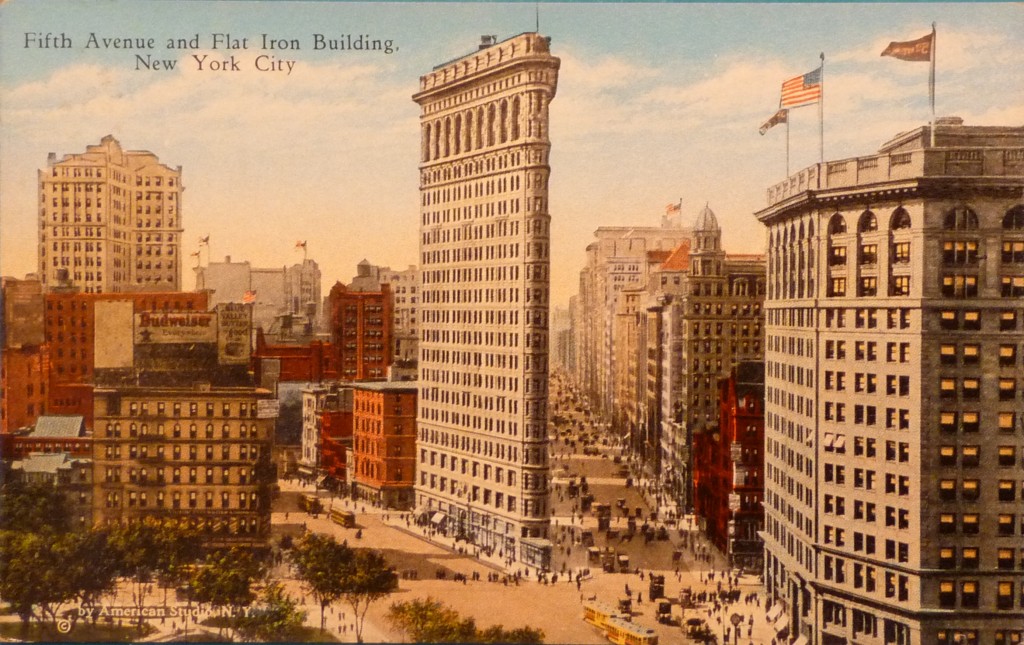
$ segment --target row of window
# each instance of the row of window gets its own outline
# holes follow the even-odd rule
[[[938,481],[939,498],[944,501],[978,501],[981,497],[981,481],[977,479],[961,479],[958,492],[957,479],[945,478]],[[1024,499],[1024,482],[1010,479],[1002,479],[997,482],[997,494],[996,499],[1001,502],[1012,502],[1017,500],[1017,488],[1021,487],[1022,499]]]
[[[938,550],[938,567],[944,569],[979,569],[981,565],[980,548],[976,546],[969,546],[957,548],[950,546],[941,546]],[[1004,570],[1012,570],[1018,568],[1024,570],[1024,548],[1016,549],[1009,547],[998,547],[993,550],[997,569]],[[959,550],[959,560],[957,555]]]
[[[174,423],[169,434],[166,431],[163,423],[157,423],[152,433],[148,423],[138,424],[129,422],[127,429],[127,437],[141,437],[156,440],[171,438],[183,438],[182,424]],[[250,426],[243,423],[238,426],[237,437],[242,438],[255,438],[259,435],[258,425],[254,424]],[[120,422],[107,423],[104,428],[104,437],[122,438],[122,427]],[[231,424],[223,423],[218,438],[232,438],[233,432]],[[199,438],[199,430],[197,424],[193,423],[188,426],[187,437],[192,439]],[[213,439],[215,429],[213,423],[206,423],[202,438]]]
[[[957,582],[950,580],[939,580],[938,601],[940,607],[949,609],[958,608],[974,609],[979,608],[980,592],[981,583],[976,580],[965,580],[959,582],[959,598],[957,592]],[[1016,584],[1012,581],[998,580],[993,582],[995,597],[994,607],[999,610],[1009,610],[1015,607],[1015,592]],[[1017,605],[1024,608],[1024,585],[1020,585],[1021,592]]]

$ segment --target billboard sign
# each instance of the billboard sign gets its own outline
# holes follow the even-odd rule
[[[179,313],[157,312],[135,314],[134,342],[138,345],[160,344],[217,343],[217,323],[215,314],[203,312],[183,312]]]

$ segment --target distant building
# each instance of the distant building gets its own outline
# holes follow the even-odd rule
[[[173,168],[160,163],[156,155],[147,151],[125,151],[113,136],[107,135],[96,145],[87,146],[86,152],[66,155],[59,162],[55,153],[50,153],[47,168],[39,170],[39,273],[44,289],[49,291],[61,286],[73,285],[85,293],[140,291],[178,291],[181,287],[181,235],[183,231],[181,167]]]
[[[650,273],[647,344],[648,372],[659,377],[648,379],[647,402],[638,434],[646,440],[637,450],[645,455],[668,500],[679,509],[688,510],[693,506],[693,437],[719,429],[719,379],[729,375],[734,365],[743,361],[764,361],[764,334],[765,260],[763,256],[729,254],[721,247],[721,231],[714,212],[706,205],[694,220],[692,240],[682,243],[658,270]]]
[[[93,464],[91,459],[75,456],[66,452],[32,453],[21,456],[11,463],[9,474],[11,480],[34,484],[52,485],[55,489],[63,494],[72,529],[83,529],[93,526]]]
[[[0,434],[13,432],[33,425],[38,417],[47,411],[47,394],[50,351],[45,339],[43,320],[44,305],[42,283],[33,274],[22,280],[6,277],[0,278]]]
[[[43,415],[38,418],[34,426],[5,437],[5,444],[4,458],[22,458],[31,453],[47,454],[56,453],[66,453],[74,457],[92,457],[92,442],[86,427],[84,417],[76,415],[68,416]]]
[[[251,303],[253,310],[253,329],[262,328],[272,342],[294,340],[307,342],[320,332],[322,315],[321,274],[316,262],[309,259],[289,267],[273,268],[255,268],[247,261],[237,262],[226,256],[223,262],[213,262],[193,268],[196,274],[196,291],[208,292],[210,307],[223,303]],[[287,315],[287,322],[281,319]]]
[[[310,479],[323,476],[320,471],[322,464],[322,453],[325,419],[332,416],[339,417],[326,422],[336,434],[329,436],[340,436],[346,434],[341,428],[347,416],[349,428],[346,435],[351,436],[352,393],[349,385],[336,382],[308,384],[302,390],[302,414],[301,453],[297,470],[301,476]]]
[[[335,355],[336,370],[340,378],[347,381],[374,379],[384,379],[392,360],[392,338],[394,329],[393,300],[390,284],[382,284],[376,291],[354,291],[340,283],[336,283],[330,293],[331,314],[330,319],[330,336]]]
[[[1024,314],[1024,128],[967,126],[953,117],[894,136],[874,154],[812,165],[767,190],[767,206],[756,214],[768,234],[766,397],[765,585],[782,603],[785,625],[797,642],[976,643],[1012,643],[1024,640],[1024,526],[1022,516],[1024,436],[1022,429]]]
[[[386,508],[412,510],[414,502],[417,434],[416,413],[417,387],[415,383],[384,382],[356,384],[353,389],[353,443],[355,470],[351,475],[354,487],[354,495],[358,498],[374,501]]]
[[[650,251],[671,251],[692,235],[692,227],[681,225],[678,217],[664,218],[660,227],[600,227],[595,232],[596,240],[587,246],[587,264],[580,274],[580,283],[576,306],[571,322],[571,334],[574,345],[575,365],[574,379],[582,388],[599,420],[611,424],[614,430],[623,435],[631,431],[618,413],[623,402],[617,400],[615,376],[616,368],[615,361],[624,354],[616,350],[615,321],[617,313],[621,313],[618,302],[620,292],[629,288],[645,288],[649,279],[647,272],[652,266],[646,260]]]
[[[406,368],[415,368],[418,360],[420,291],[420,273],[416,266],[411,266],[401,271],[382,268],[380,278],[382,283],[390,284],[394,302],[393,364]]]
[[[719,427],[714,431],[709,430],[697,435],[694,441],[694,498],[695,510],[709,539],[729,560],[731,567],[759,573],[763,566],[763,545],[759,535],[763,528],[764,511],[762,506],[764,483],[764,362],[739,362],[729,376],[719,381]]]

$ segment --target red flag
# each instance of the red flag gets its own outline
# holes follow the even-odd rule
[[[889,44],[881,54],[881,56],[890,56],[900,60],[916,62],[931,62],[934,42],[934,32],[923,37],[910,41],[894,41]]]
[[[307,244],[307,242],[303,240],[301,241],[297,241],[295,245],[295,248],[306,248]]]
[[[776,125],[788,122],[788,109],[783,108],[779,110],[763,124],[759,127],[759,132],[762,136],[771,128]]]
[[[243,296],[243,303],[248,304],[254,303],[256,300],[256,291],[252,290],[246,290]]]
[[[677,213],[681,211],[681,203],[673,203],[666,205],[666,214]]]

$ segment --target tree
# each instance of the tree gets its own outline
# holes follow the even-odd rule
[[[325,611],[327,607],[340,598],[345,591],[342,581],[342,574],[354,557],[352,549],[342,544],[337,543],[333,537],[312,533],[308,533],[291,550],[291,557],[299,577],[304,583],[307,590],[320,605],[321,613],[320,627],[322,632],[325,628]]]
[[[0,487],[0,509],[4,509],[0,516],[0,529],[6,530],[32,532],[66,532],[70,527],[69,514],[65,498],[52,484],[38,483],[27,483],[20,480],[10,480]]]
[[[298,609],[298,604],[287,594],[279,583],[273,582],[265,587],[260,596],[258,604],[235,621],[234,628],[241,640],[248,642],[297,642],[301,636],[300,631],[306,617],[306,612]]]
[[[341,579],[344,599],[352,608],[354,613],[357,642],[362,642],[362,632],[366,613],[370,605],[394,591],[398,586],[397,576],[386,560],[378,551],[367,549],[360,549],[355,551],[353,559],[343,568]]]
[[[472,642],[481,643],[539,645],[544,642],[544,634],[542,630],[529,627],[523,627],[507,630],[500,624],[480,631],[472,618],[463,618],[458,612],[439,601],[429,597],[424,600],[416,600],[391,604],[387,618],[396,628],[404,632],[410,641],[420,643],[461,643]]]
[[[108,531],[101,529],[93,528],[85,532],[69,534],[64,559],[64,570],[69,579],[70,584],[82,608],[94,608],[101,598],[115,589],[119,566],[118,555],[110,544]],[[92,617],[94,624],[98,615],[94,612]]]
[[[69,535],[5,532],[0,538],[0,596],[11,605],[26,627],[31,618],[37,618],[41,624],[48,619],[54,621],[64,604],[74,599],[75,592],[65,571]]]
[[[145,519],[126,525],[118,526],[111,532],[109,543],[117,555],[120,574],[132,580],[132,599],[138,610],[138,627],[141,632],[143,624],[142,615],[146,599],[157,576],[166,573],[194,548],[185,543],[196,541],[195,532],[173,524],[151,519]]]
[[[264,574],[262,564],[254,558],[251,552],[237,548],[211,552],[203,564],[194,570],[190,583],[193,598],[201,603],[207,603],[216,608],[223,608],[231,606],[244,607],[250,605],[256,597],[252,589],[252,584]]]
[[[457,611],[432,598],[393,603],[390,608],[387,616],[390,623],[405,634],[410,641],[418,643],[465,643],[474,641],[477,631],[473,618],[462,618]]]

